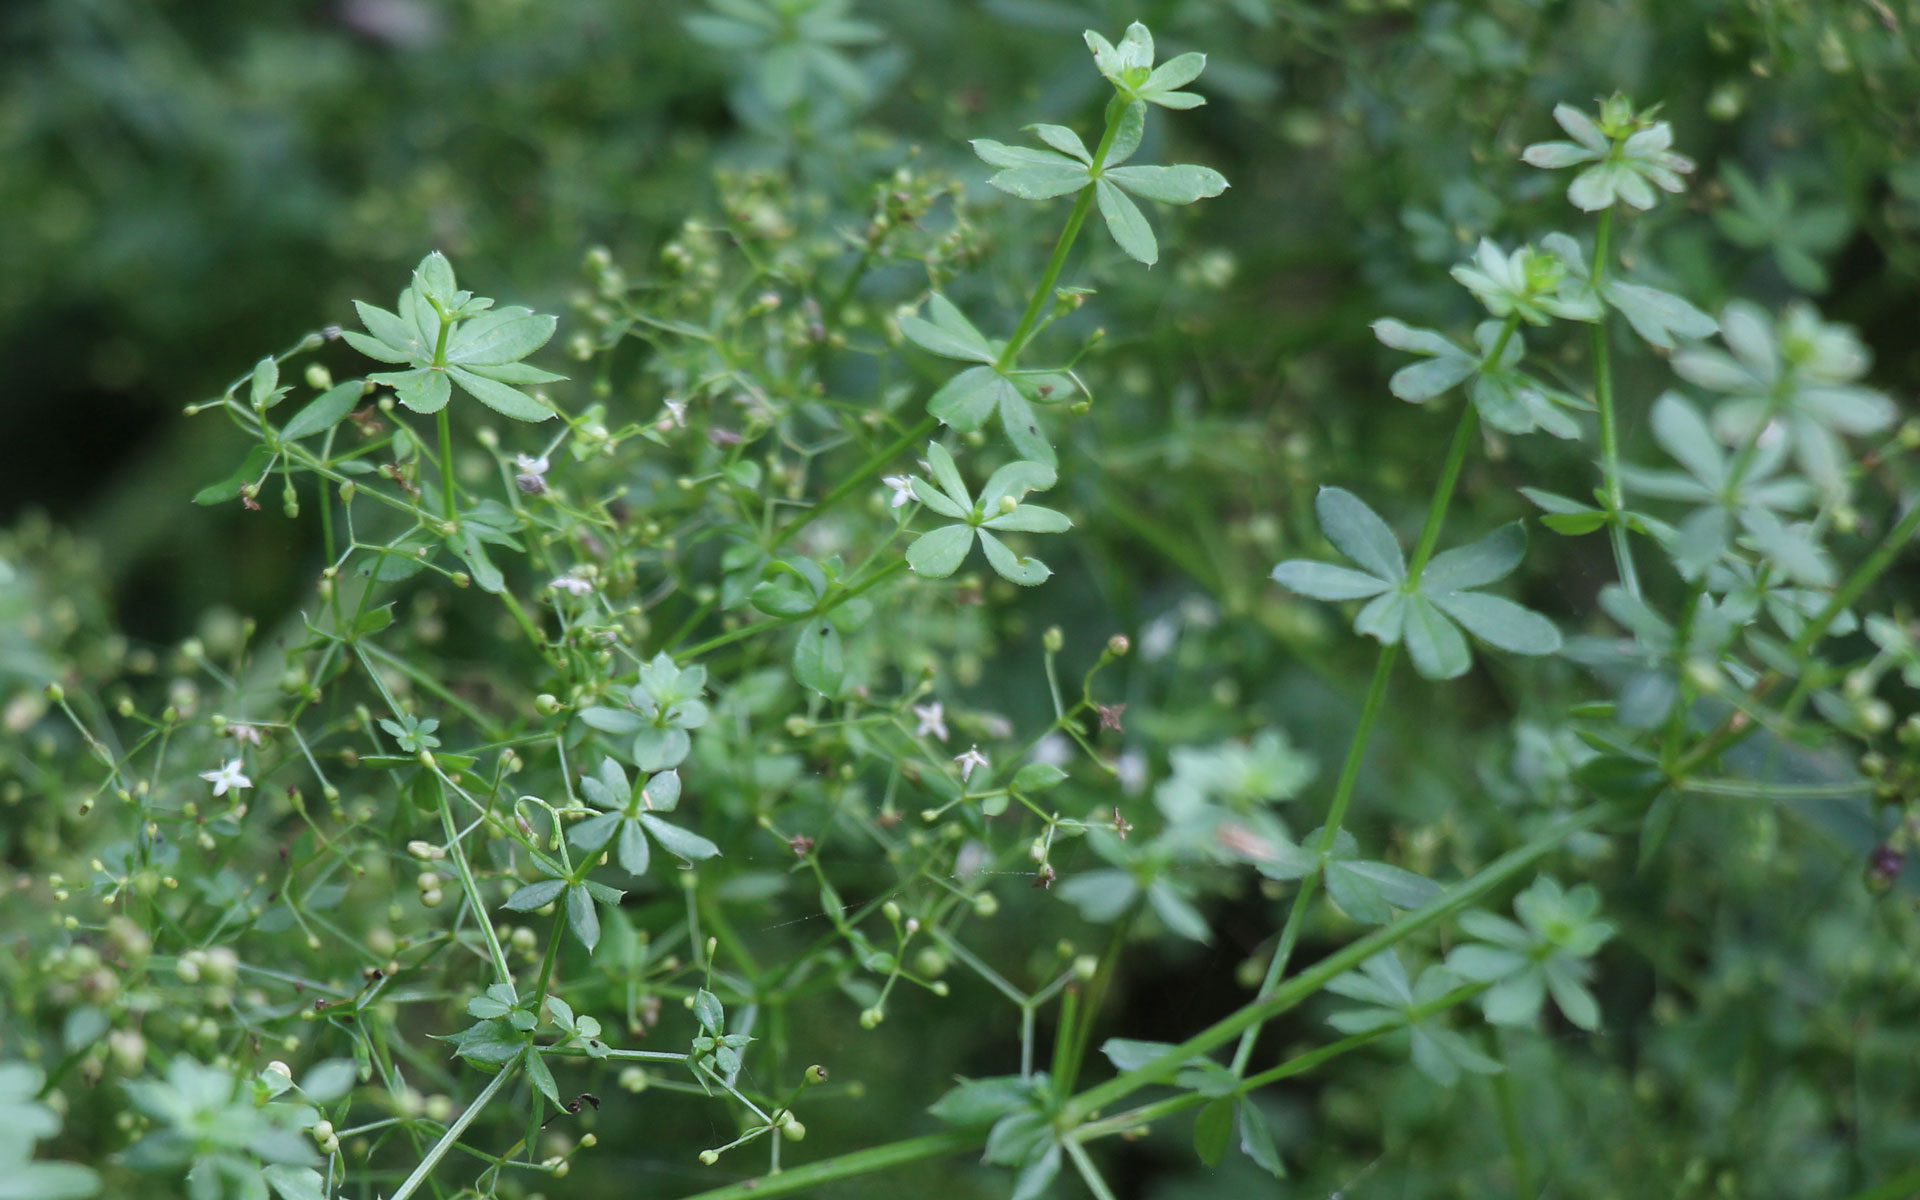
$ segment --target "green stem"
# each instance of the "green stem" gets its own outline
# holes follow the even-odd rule
[[[1496,1095],[1504,1137],[1514,1177],[1512,1191],[1515,1196],[1533,1195],[1531,1161],[1510,1071],[1503,1071],[1489,1081]]]
[[[439,803],[443,829],[448,840],[448,853],[452,858],[467,901],[481,930],[501,983],[512,986],[512,971],[494,930],[484,902],[466,856],[453,815],[447,790],[451,783],[442,775]],[[435,768],[436,776],[441,773]]]
[[[1465,403],[1462,411],[1415,550],[1408,568],[1408,581],[1416,587],[1421,574],[1433,554],[1461,473],[1477,429],[1477,409],[1472,403]],[[1501,348],[1501,344],[1496,342],[1495,355]]]
[[[450,420],[450,405],[442,407],[436,415],[439,457],[443,494],[443,506],[445,517],[449,524],[457,524],[458,512],[455,494],[454,472],[452,456]]]
[[[415,1169],[388,1200],[406,1200],[419,1188],[480,1112],[506,1084],[514,1074],[515,1067],[510,1066],[500,1070],[468,1107],[448,1128]]]
[[[1286,1012],[1320,991],[1335,977],[1469,905],[1549,853],[1574,834],[1626,813],[1626,807],[1602,804],[1570,816],[1493,861],[1475,875],[1431,901],[1333,953],[1280,985],[1269,995],[1248,1004],[1150,1062],[1082,1093],[1064,1107],[1060,1124],[1071,1125],[1143,1087],[1167,1081],[1194,1057],[1205,1055],[1247,1029]]]
[[[765,1200],[811,1189],[837,1180],[864,1175],[927,1159],[974,1150],[984,1143],[988,1131],[984,1128],[951,1131],[892,1143],[785,1169],[781,1173],[744,1181],[699,1193],[687,1200]]]
[[[1323,861],[1328,854],[1350,804],[1372,729],[1378,716],[1399,647],[1396,643],[1382,646],[1354,735],[1351,739],[1332,802],[1315,849]],[[1433,553],[1477,429],[1477,409],[1469,402],[1463,408],[1408,571],[1408,586],[1415,586]],[[1318,889],[1321,872],[1317,870],[1301,880],[1255,1002],[1272,994],[1285,972],[1309,906]],[[1246,1030],[1235,1052],[1231,1067],[1235,1074],[1243,1073],[1251,1056],[1262,1025],[1256,1022]],[[1517,318],[1509,317],[1488,358],[1497,362],[1517,324]]]
[[[1382,707],[1388,683],[1399,650],[1398,643],[1381,646],[1377,663],[1337,784],[1335,796],[1315,848],[1323,860],[1330,848],[1349,804],[1373,726]],[[1318,887],[1320,873],[1318,869],[1301,880],[1256,999],[1263,999],[1272,993],[1285,972],[1307,910]],[[1230,1067],[1234,1074],[1243,1075],[1263,1026],[1255,1024],[1242,1035]]]
[[[1625,499],[1620,473],[1618,424],[1613,389],[1605,304],[1591,329],[1595,396],[1600,430],[1604,495],[1609,517],[1609,535],[1622,584],[1629,595],[1638,599],[1641,591],[1624,517]],[[1610,247],[1614,212],[1610,207],[1599,218],[1590,279],[1597,290],[1612,260]]]
[[[928,437],[938,425],[933,417],[926,417],[886,447],[872,455],[850,475],[846,477],[801,516],[778,531],[769,544],[769,551],[776,551],[802,529],[853,493],[862,489],[904,451]]]
[[[1003,351],[993,366],[1000,371],[1011,369],[1030,338],[1061,274],[1074,243],[1095,201],[1097,186],[1090,182],[1079,193],[1042,276]],[[1105,129],[1092,155],[1091,171],[1097,175],[1106,160],[1127,107],[1121,97],[1117,96],[1107,105]]]

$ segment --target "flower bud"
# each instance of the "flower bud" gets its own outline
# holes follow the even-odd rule
[[[803,1077],[806,1084],[815,1085],[826,1082],[828,1078],[828,1071],[823,1065],[815,1064],[808,1067]]]
[[[1043,635],[1043,649],[1050,654],[1058,654],[1064,647],[1064,635],[1062,629],[1056,625],[1048,628]]]
[[[1111,637],[1107,644],[1107,653],[1115,658],[1124,657],[1129,653],[1131,646],[1130,639],[1124,635],[1116,634]]]
[[[555,715],[561,710],[562,705],[558,698],[549,693],[541,693],[535,697],[534,706],[539,715],[551,717]]]

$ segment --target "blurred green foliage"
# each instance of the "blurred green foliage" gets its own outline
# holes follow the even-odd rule
[[[1367,325],[1384,312],[1452,330],[1477,312],[1445,273],[1485,236],[1509,243],[1562,222],[1561,182],[1518,162],[1519,147],[1553,135],[1550,107],[1624,89],[1662,109],[1701,168],[1686,201],[1630,225],[1630,243],[1702,304],[1818,293],[1826,317],[1858,326],[1905,412],[1920,381],[1920,2],[1509,0],[1433,4],[896,0],[858,5],[861,28],[764,35],[686,19],[708,9],[660,0],[350,0],[264,5],[218,0],[41,0],[0,11],[0,439],[11,461],[0,492],[0,677],[10,803],[65,795],[67,746],[26,744],[52,664],[96,682],[142,669],[161,681],[178,638],[231,643],[239,612],[273,627],[319,567],[317,547],[236,508],[189,512],[185,499],[232,466],[234,446],[176,418],[272,348],[350,314],[349,296],[384,297],[427,248],[442,248],[488,290],[563,318],[559,343],[594,326],[575,264],[598,243],[619,263],[667,264],[705,213],[778,239],[789,213],[843,235],[802,249],[815,262],[849,253],[868,214],[892,202],[897,168],[967,181],[954,211],[990,207],[991,222],[929,217],[922,249],[978,296],[1015,309],[1048,248],[1049,221],[987,192],[965,140],[1072,113],[1085,126],[1104,97],[1071,46],[1081,30],[1150,21],[1168,50],[1206,49],[1210,101],[1142,161],[1207,161],[1235,185],[1199,209],[1155,211],[1186,249],[1149,276],[1106,246],[1086,253],[1099,290],[1073,327],[1115,330],[1082,365],[1101,401],[1074,431],[1075,562],[1014,621],[956,616],[964,679],[979,709],[1033,715],[1046,707],[1034,666],[1001,652],[1056,619],[1086,655],[1117,630],[1136,636],[1125,718],[1143,746],[1226,739],[1278,724],[1323,763],[1338,761],[1367,661],[1314,607],[1275,599],[1268,566],[1316,539],[1310,498],[1319,483],[1353,484],[1407,512],[1427,488],[1437,428],[1385,388],[1401,357],[1376,345]],[[1910,889],[1875,898],[1859,879],[1878,832],[1865,802],[1729,800],[1689,805],[1658,860],[1643,868],[1597,841],[1576,845],[1561,876],[1595,881],[1617,930],[1596,961],[1603,1034],[1500,1035],[1509,1076],[1440,1090],[1388,1052],[1268,1089],[1268,1113],[1300,1194],[1486,1196],[1508,1187],[1502,1121],[1519,1121],[1547,1195],[1848,1196],[1919,1162],[1920,938]],[[1482,671],[1446,695],[1411,679],[1366,768],[1360,824],[1422,874],[1472,868],[1528,834],[1565,800],[1579,749],[1527,717],[1572,683],[1561,673]],[[862,1032],[841,1012],[793,1035],[866,1095],[811,1123],[823,1153],[926,1130],[921,1106],[953,1073],[992,1074],[1015,1032],[1011,1012],[952,1005]],[[1246,880],[1214,904],[1215,944],[1159,943],[1124,964],[1107,1029],[1175,1039],[1242,1000],[1275,907]],[[553,1196],[693,1191],[709,1181],[684,1151],[715,1140],[704,1111],[624,1092],[597,1116],[601,1146]],[[1135,1196],[1248,1196],[1273,1185],[1237,1156],[1207,1172],[1171,1123],[1120,1152]],[[1610,569],[1599,541],[1540,538],[1520,586],[1529,605],[1581,625]],[[1508,482],[1584,469],[1565,445],[1505,439],[1464,478],[1461,506],[1482,529],[1522,515]],[[1057,936],[1097,937],[1037,891],[1000,918],[999,951],[1053,963]],[[1002,1175],[936,1165],[842,1184],[846,1195],[1000,1195]],[[0,812],[0,852],[19,869],[58,860],[59,825]],[[1851,763],[1782,743],[1757,743],[1771,770],[1814,784],[1851,779]],[[619,419],[650,419],[664,384],[629,360],[602,384]],[[88,1162],[129,1140],[88,1124],[82,1096],[55,1151]],[[56,1002],[88,1000],[99,963],[68,956],[51,973]],[[926,269],[909,260],[878,271],[878,300],[924,287]],[[1276,1028],[1288,1048],[1320,1040],[1331,1000]],[[1644,414],[1649,360],[1625,355],[1619,385]],[[30,1012],[41,983],[5,969],[8,1006]],[[32,1019],[2,1026],[9,1054],[29,1035],[76,1054]],[[455,649],[484,659],[491,631],[454,625]],[[1307,956],[1353,932],[1334,918],[1308,931]],[[402,612],[422,626],[442,619],[430,596]],[[79,537],[22,515],[44,505]]]

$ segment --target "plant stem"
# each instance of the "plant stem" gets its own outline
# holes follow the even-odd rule
[[[927,1159],[974,1150],[984,1143],[988,1131],[984,1128],[951,1131],[899,1141],[783,1170],[780,1174],[761,1177],[699,1193],[687,1200],[762,1200],[804,1191],[836,1180],[864,1175]]]
[[[515,1068],[511,1066],[501,1069],[468,1107],[447,1129],[414,1170],[388,1200],[406,1200],[417,1190],[480,1112],[506,1084],[513,1075]]]
[[[1329,851],[1351,798],[1372,728],[1383,703],[1386,687],[1399,650],[1398,643],[1381,646],[1376,666],[1338,781],[1335,796],[1314,850],[1323,856]],[[1302,878],[1255,1001],[1270,995],[1284,974],[1308,908],[1319,884],[1319,869]],[[1243,1033],[1230,1067],[1235,1075],[1244,1073],[1263,1025],[1255,1024]]]
[[[1330,980],[1470,904],[1549,853],[1574,834],[1628,813],[1626,805],[1600,804],[1571,815],[1485,866],[1482,870],[1435,899],[1325,957],[1276,988],[1269,996],[1254,1000],[1150,1062],[1080,1094],[1063,1108],[1061,1121],[1068,1126],[1140,1088],[1167,1081],[1194,1057],[1207,1054],[1247,1029],[1290,1010],[1321,990]]]
[[[1372,729],[1380,711],[1399,648],[1398,642],[1381,646],[1376,666],[1336,787],[1336,791],[1314,851],[1325,861],[1349,807]],[[1464,405],[1407,574],[1411,585],[1416,585],[1434,550],[1477,428],[1477,409],[1469,402]],[[1270,996],[1283,977],[1308,908],[1318,888],[1321,872],[1316,870],[1301,880],[1255,1002]],[[1263,1023],[1248,1027],[1235,1051],[1231,1069],[1236,1074],[1244,1073]],[[1497,362],[1518,321],[1510,317],[1488,356]]]
[[[1091,181],[1079,193],[1042,276],[1003,351],[993,366],[1000,371],[1011,369],[1033,332],[1060,276],[1073,245],[1094,203],[1097,187]],[[1107,106],[1105,127],[1101,139],[1092,153],[1092,171],[1097,174],[1103,165],[1118,131],[1126,106],[1117,95]]]
[[[501,983],[512,986],[512,972],[492,925],[483,899],[464,852],[447,793],[448,782],[442,775],[439,803],[443,829],[448,840],[448,853],[452,858],[467,901],[482,932]]]
[[[455,494],[454,470],[452,456],[450,421],[450,405],[444,405],[436,415],[439,457],[443,494],[443,506],[445,517],[449,524],[457,524],[458,512]]]
[[[1641,592],[1624,517],[1625,499],[1620,475],[1618,422],[1613,392],[1606,310],[1603,302],[1600,315],[1593,323],[1591,332],[1595,396],[1598,412],[1601,443],[1603,486],[1609,518],[1609,535],[1622,584],[1629,595],[1637,599]],[[1589,277],[1597,290],[1611,262],[1611,239],[1614,211],[1611,207],[1599,217],[1594,256]]]

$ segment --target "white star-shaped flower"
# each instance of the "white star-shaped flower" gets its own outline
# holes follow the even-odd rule
[[[542,477],[551,469],[549,459],[544,455],[537,458],[532,458],[524,454],[516,454],[515,463],[521,473],[538,477]]]
[[[668,411],[670,419],[675,427],[684,428],[686,424],[685,417],[687,402],[669,399],[664,401],[664,405]]]
[[[979,751],[976,744],[962,754],[955,756],[953,760],[959,767],[964,783],[970,782],[970,778],[974,769],[978,767],[986,767],[990,765],[987,757]]]
[[[945,742],[949,735],[944,719],[944,711],[943,704],[937,700],[925,705],[913,705],[913,711],[918,720],[915,736],[926,736],[930,734]]]
[[[576,575],[564,575],[551,580],[548,587],[559,590],[563,590],[576,597],[586,595],[596,590],[592,580]]]
[[[256,727],[244,724],[229,724],[228,729],[229,734],[235,738],[237,742],[248,744],[258,747],[262,744],[261,734]]]
[[[913,498],[910,478],[902,475],[883,476],[882,482],[893,491],[889,503],[889,508],[899,508],[910,502]]]
[[[253,786],[251,780],[242,773],[243,763],[241,759],[227,760],[219,769],[200,773],[201,778],[213,784],[212,794],[216,797],[223,796],[229,790],[249,789]]]

